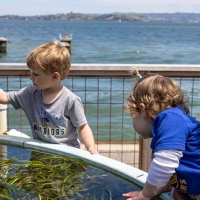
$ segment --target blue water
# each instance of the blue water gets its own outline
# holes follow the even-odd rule
[[[71,46],[71,63],[89,63],[136,64],[200,64],[200,50],[199,46],[200,36],[200,27],[198,23],[171,23],[151,22],[147,23],[143,22],[86,22],[52,21],[0,21],[0,37],[5,36],[9,39],[10,43],[7,44],[7,53],[1,54],[0,63],[25,63],[27,54],[36,47],[42,44],[59,38],[60,32],[63,36],[66,31],[73,34]],[[110,100],[110,89],[111,81],[103,78],[99,80],[92,78],[87,80],[79,79],[73,87],[74,92],[81,98],[85,106],[86,116],[95,136],[100,140],[123,140],[134,140],[131,117],[126,114],[122,120],[122,103],[115,107],[116,101],[120,102],[126,97],[119,91],[113,92],[112,100]],[[200,107],[199,79],[195,82],[193,91],[193,80],[188,80],[180,82],[184,92],[190,97],[191,113],[199,119],[200,119],[199,111]],[[21,87],[31,84],[31,81],[28,79],[21,83],[16,78],[9,82],[10,90],[17,90]],[[112,79],[112,85],[119,90],[123,90],[122,82],[118,79]],[[19,129],[16,124],[20,125],[17,118],[13,118],[9,123],[14,128]],[[99,83],[102,88],[99,93],[100,101],[98,106],[96,90]],[[7,79],[0,79],[0,87],[5,89],[7,84]],[[65,83],[69,89],[72,89],[72,82],[71,78],[67,78]],[[92,90],[87,95],[87,104],[85,104],[85,95],[84,91],[85,87]],[[126,90],[131,89],[132,81],[125,85]],[[114,115],[109,119],[111,113]],[[124,128],[122,137],[122,126]],[[77,87],[80,91],[75,91]],[[15,112],[10,109],[10,113]],[[95,118],[98,114],[99,119]],[[111,102],[112,108],[109,107]],[[191,96],[195,93],[195,97]],[[103,104],[107,101],[107,105]]]
[[[111,199],[116,200],[124,200],[121,194],[131,191],[140,191],[140,188],[134,184],[127,181],[120,176],[112,173],[111,171],[105,171],[97,167],[99,166],[91,166],[86,163],[82,163],[87,169],[85,175],[81,176],[76,175],[80,180],[76,184],[80,184],[80,189],[79,193],[83,196],[79,196],[75,194],[70,197],[63,197],[64,195],[57,192],[61,196],[60,200],[69,199],[74,200],[72,199],[81,200],[107,200]],[[37,159],[41,161],[41,158],[48,159],[44,163],[48,161],[52,161],[53,159],[46,158],[47,153],[41,152],[34,158],[34,153],[32,154],[30,150],[20,148],[11,146],[8,146],[8,151],[7,158],[16,158],[19,160],[32,160],[36,161]],[[33,181],[33,169],[27,170],[25,166],[23,168],[27,174],[27,178],[30,182]],[[74,169],[71,167],[67,168],[69,170],[76,170],[77,173],[83,173],[83,168],[78,168]],[[80,163],[80,161],[75,159],[76,158],[72,158],[69,160],[69,164],[73,165],[74,162]],[[49,178],[50,174],[42,174],[42,177],[48,180],[52,180]],[[34,194],[34,190],[29,192],[26,199],[30,199],[31,194]],[[19,194],[19,198],[24,196],[23,192],[14,194],[15,197]],[[73,183],[70,184],[75,184],[76,181],[69,175],[73,173],[68,174],[69,179],[71,179]],[[18,163],[20,166],[15,165],[16,169],[21,170],[20,165],[22,168],[22,163]],[[63,170],[57,163],[57,170]],[[64,175],[62,176],[67,176],[67,171]],[[54,180],[59,180],[56,176]],[[74,167],[77,167],[77,164],[74,164]],[[43,171],[41,170],[37,173],[41,173]],[[39,187],[45,187],[43,184]],[[66,184],[70,183],[66,180]],[[61,159],[65,157],[60,156]],[[70,185],[69,187],[70,191],[71,189]],[[65,158],[70,158],[69,156]],[[48,191],[49,187],[47,190]]]
[[[31,50],[39,45],[50,41],[54,39],[59,39],[59,34],[64,35],[65,30],[73,35],[71,46],[72,55],[71,58],[72,63],[96,63],[139,64],[200,64],[200,50],[199,46],[200,36],[200,27],[198,23],[171,23],[151,22],[147,23],[143,22],[89,22],[49,21],[0,21],[0,37],[6,36],[10,41],[7,46],[7,53],[0,58],[0,62],[18,62],[16,63],[24,62],[27,55]]]

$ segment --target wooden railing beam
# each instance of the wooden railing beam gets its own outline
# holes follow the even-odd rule
[[[115,77],[130,77],[131,75],[131,70],[135,65],[139,70],[142,76],[143,75],[149,72],[156,73],[160,74],[164,76],[174,77],[187,78],[200,78],[200,65],[178,65],[172,64],[174,65],[160,64],[72,64],[71,69],[68,76],[73,77],[73,76],[80,77]],[[0,63],[0,76],[29,76],[30,74],[29,69],[26,65],[25,63]]]

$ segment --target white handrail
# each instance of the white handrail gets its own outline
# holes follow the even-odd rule
[[[1,134],[0,137],[0,144],[13,146],[20,147],[26,149],[36,150],[48,153],[67,156],[69,157],[78,158],[83,160],[87,163],[110,172],[118,175],[141,187],[143,187],[145,182],[146,182],[147,173],[141,170],[121,162],[98,154],[91,155],[89,152],[84,150],[71,147],[61,144],[52,144],[48,143],[38,140],[20,137],[10,136]],[[172,198],[170,193],[164,193],[160,195],[161,199],[166,200],[170,200],[174,199]]]
[[[7,132],[7,105],[0,104],[0,135],[2,135],[6,130]],[[7,158],[7,146],[5,145],[0,145],[0,151],[1,157],[0,155],[0,160],[6,160]]]
[[[0,104],[0,134],[3,134],[6,130],[7,132],[7,105]]]

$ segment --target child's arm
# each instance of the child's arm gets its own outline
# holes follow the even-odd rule
[[[123,193],[123,197],[128,198],[130,198],[130,200],[149,200],[154,197],[164,192],[170,191],[171,190],[171,186],[168,184],[162,187],[158,187],[151,185],[147,182],[146,182],[144,187],[142,191],[131,192],[124,194]]]
[[[88,151],[92,154],[98,153],[98,151],[96,149],[94,137],[91,129],[88,124],[87,124],[77,127],[77,129],[79,132],[81,139],[85,146]]]
[[[9,104],[9,101],[5,92],[1,89],[0,90],[0,104]]]
[[[182,151],[169,149],[171,150],[162,150],[154,153],[154,158],[151,164],[148,174],[147,181],[142,191],[138,192],[130,192],[122,195],[126,198],[130,198],[130,200],[148,200],[155,196],[159,195],[161,193],[171,189],[171,188],[168,183],[168,182],[171,177],[175,172],[175,169],[178,167],[180,158],[182,157]]]

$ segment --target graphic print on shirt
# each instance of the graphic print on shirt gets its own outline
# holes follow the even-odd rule
[[[173,187],[185,193],[187,192],[187,184],[186,180],[182,179],[179,179],[177,175],[177,173],[174,173],[171,177],[169,181],[169,184]],[[153,161],[154,156],[154,152],[152,150],[152,155],[151,157]]]
[[[41,124],[36,123],[38,122],[33,122],[32,126],[33,126],[34,131],[39,134],[43,134],[45,136],[61,136],[65,135],[66,131],[66,128],[65,128],[60,125],[64,124],[63,120],[58,117],[58,116],[53,113],[49,113],[43,110],[37,110],[39,111],[35,112],[35,117],[41,119]],[[54,121],[57,125],[57,127],[52,127],[49,125],[50,121],[50,119]]]
[[[173,187],[185,193],[187,193],[187,184],[186,180],[178,178],[177,174],[175,172],[170,179],[169,182]]]

